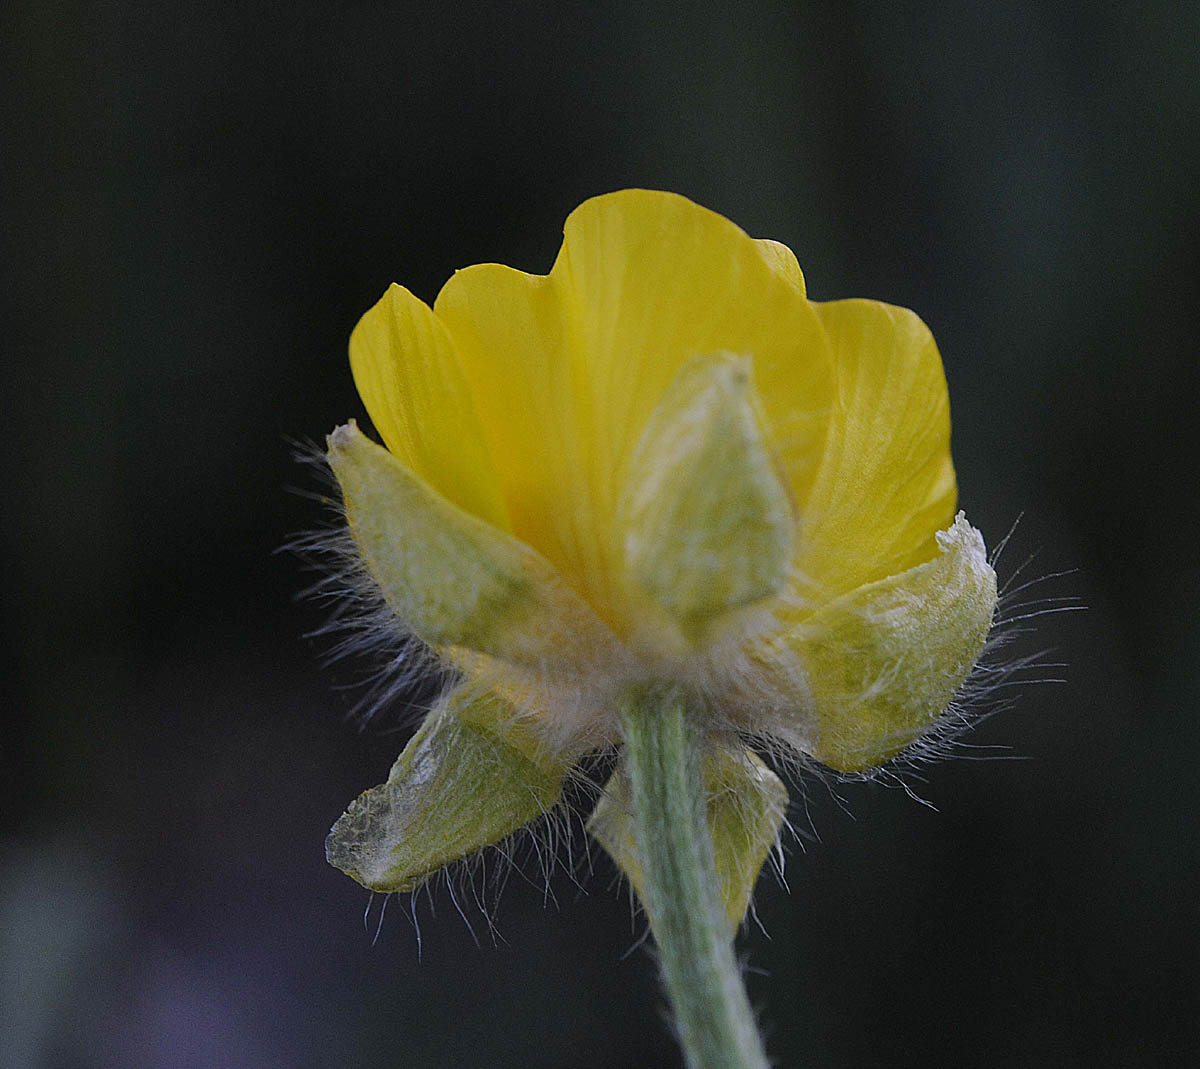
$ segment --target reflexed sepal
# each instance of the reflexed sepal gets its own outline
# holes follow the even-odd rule
[[[387,782],[360,795],[331,829],[325,845],[327,860],[372,891],[411,891],[444,866],[499,840],[541,816],[558,802],[564,770],[520,722],[512,721],[513,711],[494,697],[473,695],[459,689],[441,700],[394,764]]]
[[[724,354],[692,358],[674,378],[643,432],[629,472],[619,511],[627,573],[633,581],[692,636],[717,616],[779,591],[787,578],[795,521],[788,495],[767,452],[753,394],[749,359]]]
[[[777,838],[786,814],[788,796],[784,784],[752,751],[714,747],[705,754],[703,765],[708,810],[707,816],[722,901],[731,929],[735,929],[745,915],[759,872]],[[628,877],[640,898],[643,894],[643,872],[638,856],[632,812],[631,785],[625,771],[620,767],[610,779],[587,827]]]
[[[959,513],[950,529],[937,533],[938,555],[924,564],[850,592],[810,616],[792,640],[807,669],[817,721],[810,751],[820,761],[842,772],[862,771],[878,765],[906,748],[935,723],[979,658],[992,622],[997,595],[995,574],[987,558],[982,537]]]
[[[370,573],[395,613],[421,640],[434,647],[460,646],[521,664],[541,665],[549,661],[567,669],[605,645],[609,634],[588,606],[563,583],[551,565],[531,548],[508,533],[460,509],[432,489],[389,452],[365,437],[352,420],[328,436],[328,459],[341,487],[350,531]]]

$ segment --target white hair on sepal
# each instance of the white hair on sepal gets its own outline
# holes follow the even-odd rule
[[[791,890],[786,877],[787,843],[797,843],[803,850],[803,836],[790,818],[795,802],[791,778],[781,777],[787,791],[788,801],[781,823],[768,850],[765,862],[755,877],[745,912],[739,925],[739,930],[744,932],[754,926],[769,940],[770,934],[758,914],[756,906],[757,890],[763,877],[763,872],[769,870],[772,879],[788,894]],[[802,783],[796,783],[795,789],[801,794],[807,819],[808,816],[807,800]],[[771,768],[773,762],[767,761],[767,755],[759,753]]]
[[[920,804],[935,808],[921,793],[920,786],[927,781],[922,771],[931,763],[948,759],[987,760],[1023,760],[1008,744],[972,744],[964,738],[986,720],[1015,706],[1021,689],[1033,685],[1065,683],[1063,662],[1054,660],[1052,646],[1014,655],[1013,644],[1038,632],[1031,622],[1046,616],[1085,609],[1079,597],[1071,594],[1048,594],[1046,585],[1076,573],[1078,569],[1055,570],[1027,579],[1024,574],[1037,555],[1035,551],[1003,579],[983,652],[949,704],[930,728],[884,764],[858,772],[841,772],[819,762],[807,752],[803,735],[795,730],[742,730],[747,744],[777,770],[789,787],[788,818],[778,841],[779,879],[788,841],[804,850],[806,841],[821,841],[809,805],[808,784],[820,782],[840,809],[854,816],[842,788],[855,783],[875,783],[901,789]],[[1017,528],[1017,522],[989,555],[988,563],[996,567]],[[792,666],[797,681],[803,684],[803,667],[798,661]],[[797,711],[783,708],[794,725]],[[748,713],[762,715],[762,709],[749,708]],[[804,819],[792,819],[800,807]],[[762,695],[773,699],[775,690]]]
[[[1066,662],[1051,660],[1055,647],[1044,647],[1025,654],[1014,654],[1010,647],[1039,631],[1030,621],[1062,613],[1085,610],[1081,597],[1070,594],[1045,594],[1045,585],[1078,573],[1076,568],[1056,570],[1025,579],[1025,571],[1040,553],[1035,550],[999,584],[993,619],[982,654],[945,711],[929,732],[893,761],[910,770],[934,760],[957,757],[972,760],[1022,760],[1024,755],[1014,754],[1010,745],[994,744],[978,745],[965,742],[962,737],[985,721],[1014,707],[1023,688],[1046,684],[1061,685],[1068,682],[1061,672],[1067,668]],[[996,569],[1022,518],[1019,516],[989,556],[989,563]]]
[[[497,657],[453,647],[446,656],[462,668],[465,685],[478,692],[500,694],[512,710],[512,719],[530,729],[552,753],[576,758],[612,746],[620,739],[615,710],[617,696],[635,674],[623,659],[617,662],[606,655],[579,670],[564,670],[561,663],[548,661],[521,665]]]
[[[422,947],[420,912],[423,901],[430,917],[436,917],[437,901],[447,899],[466,927],[476,945],[480,945],[480,924],[495,946],[506,942],[498,926],[499,899],[514,875],[542,894],[544,906],[559,906],[553,883],[560,872],[565,874],[578,893],[584,893],[584,886],[578,875],[582,864],[591,873],[591,858],[579,808],[567,799],[544,811],[541,816],[497,842],[488,845],[434,871],[411,891],[385,893],[384,902],[396,895],[407,901],[405,912],[412,924],[419,954]],[[372,942],[378,939],[384,917],[379,916]],[[382,892],[370,892],[368,915],[375,898]]]
[[[1078,595],[1044,595],[1045,585],[1077,573],[1077,568],[1050,571],[1030,579],[1023,576],[1039,552],[1035,550],[1000,583],[992,621],[981,655],[940,717],[910,745],[880,766],[858,772],[837,772],[810,758],[802,761],[803,768],[830,784],[868,782],[899,787],[921,804],[936,808],[918,793],[914,784],[925,783],[922,770],[931,763],[949,759],[984,760],[1024,760],[1024,755],[1014,753],[1011,745],[998,743],[978,744],[965,741],[965,737],[984,722],[1011,709],[1018,701],[1019,691],[1030,686],[1067,683],[1061,672],[1067,667],[1066,662],[1051,660],[1055,648],[1047,646],[1026,654],[1013,654],[1012,645],[1039,632],[1029,621],[1061,613],[1086,609]],[[1021,520],[1021,515],[989,555],[988,563],[996,569]]]
[[[297,595],[328,609],[328,618],[304,637],[330,642],[321,659],[324,665],[350,660],[372,664],[369,675],[350,686],[366,688],[350,712],[364,729],[379,713],[403,703],[424,718],[434,704],[457,684],[485,693],[492,681],[511,685],[519,672],[529,680],[528,703],[517,703],[517,718],[567,713],[567,722],[585,721],[590,714],[578,708],[596,698],[585,687],[565,688],[549,666],[522,670],[479,655],[471,662],[492,662],[494,675],[485,669],[466,676],[446,657],[420,641],[385,600],[349,529],[339,486],[322,450],[314,446],[296,447],[297,460],[314,469],[324,492],[298,491],[324,505],[330,518],[327,526],[293,536],[280,550],[294,553],[317,578]],[[500,940],[494,921],[501,893],[514,873],[541,890],[546,902],[555,902],[552,880],[560,866],[579,890],[578,867],[592,865],[587,836],[580,830],[590,805],[581,806],[580,799],[601,791],[589,770],[597,761],[574,765],[566,772],[563,797],[535,820],[505,837],[435,871],[412,892],[369,892],[368,913],[377,896],[384,894],[373,940],[378,939],[387,903],[395,894],[407,897],[407,912],[420,950],[419,905],[423,897],[433,913],[435,892],[445,893],[477,942],[473,921],[481,918],[494,941]],[[533,706],[534,697],[544,697],[544,681],[553,679],[560,693],[551,710]],[[611,750],[611,740],[596,738],[593,750]],[[606,675],[598,665],[589,682]]]
[[[320,661],[324,668],[345,661],[371,665],[368,674],[343,688],[362,691],[348,713],[363,728],[384,710],[396,707],[400,700],[421,710],[422,718],[433,700],[453,682],[454,672],[406,626],[404,620],[389,606],[368,570],[348,526],[340,487],[328,464],[325,450],[313,444],[293,444],[295,459],[314,471],[321,491],[303,490],[296,491],[323,504],[327,514],[327,525],[292,536],[279,550],[299,557],[302,568],[318,577],[295,596],[315,603],[329,613],[323,623],[302,636],[325,644]]]

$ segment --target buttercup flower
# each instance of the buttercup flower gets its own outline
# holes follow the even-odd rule
[[[341,486],[348,525],[366,571],[400,624],[453,669],[457,682],[440,698],[383,783],[355,800],[328,836],[329,860],[374,891],[412,890],[443,866],[503,838],[553,807],[572,768],[590,752],[623,745],[627,730],[619,710],[645,697],[682,706],[702,739],[702,771],[719,893],[731,928],[743,918],[756,876],[784,821],[787,791],[754,750],[785,747],[846,773],[870,770],[917,742],[942,715],[982,651],[996,604],[996,583],[980,534],[957,513],[946,385],[938,352],[927,327],[910,311],[867,300],[809,302],[797,260],[784,245],[750,238],[731,222],[674,194],[631,190],[589,200],[569,216],[559,257],[546,277],[488,264],[456,272],[431,308],[395,284],[354,329],[349,350],[355,380],[383,447],[348,423],[329,436],[328,460]],[[588,827],[642,892],[643,867],[631,814],[629,768],[621,757]]]

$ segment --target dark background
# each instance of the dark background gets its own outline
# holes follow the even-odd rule
[[[609,3],[164,5],[23,0],[3,15],[6,446],[4,652],[10,663],[0,845],[0,1060],[6,1066],[642,1066],[675,1064],[652,966],[610,864],[597,853],[582,892],[564,875],[510,879],[490,930],[474,902],[459,898],[479,946],[444,889],[419,902],[421,954],[403,902],[394,901],[373,946],[379,900],[364,930],[365,892],[323,862],[323,834],[355,793],[381,780],[403,741],[401,708],[360,734],[348,716],[368,665],[320,668],[322,608],[292,600],[309,579],[278,545],[323,518],[291,447],[362,413],[344,357],[350,327],[393,278],[430,301],[452,269],[482,260],[548,270],[568,211],[588,195],[632,185],[674,189],[796,249],[814,298],[866,295],[917,308],[938,337],[950,383],[962,504],[993,545],[1024,515],[1000,568],[1003,579],[1038,550],[1023,577],[1079,569],[1046,585],[1046,594],[1082,596],[1088,612],[1044,617],[1024,652],[1053,646],[1067,683],[1031,687],[973,737],[1021,760],[944,762],[912,785],[937,811],[882,785],[795,785],[796,824],[812,830],[788,858],[788,891],[765,877],[743,947],[772,1053],[781,1065],[1179,1065],[1197,1042],[1200,569],[1197,564],[1197,283],[1200,278],[1200,9],[1190,4]]]

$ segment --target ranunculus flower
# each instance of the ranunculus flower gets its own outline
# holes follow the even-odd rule
[[[995,578],[980,535],[957,511],[947,394],[939,353],[925,324],[908,310],[866,300],[811,302],[793,254],[674,194],[631,190],[588,200],[568,217],[560,255],[546,277],[488,263],[456,272],[431,308],[395,284],[355,327],[349,348],[355,381],[384,447],[349,423],[329,436],[328,452],[357,551],[398,623],[453,668],[456,681],[434,707],[383,783],[355,800],[327,840],[329,861],[375,891],[412,890],[439,868],[517,830],[557,804],[564,780],[582,756],[623,742],[618,708],[632,694],[657,689],[680,695],[705,734],[704,774],[718,879],[731,925],[743,916],[754,881],[784,819],[787,792],[753,750],[780,746],[845,772],[869,770],[909,747],[941,717],[983,649],[996,601]],[[620,762],[589,825],[638,888],[642,875]]]

